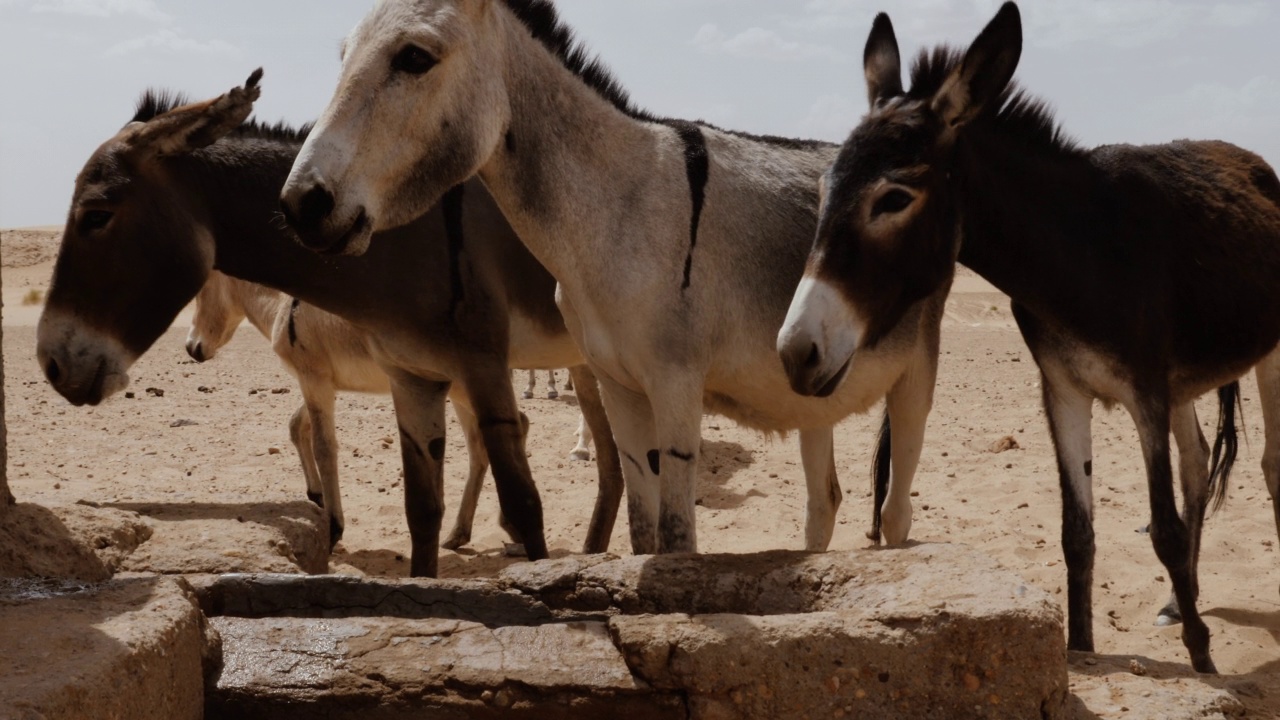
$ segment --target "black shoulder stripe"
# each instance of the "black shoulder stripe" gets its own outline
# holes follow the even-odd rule
[[[464,300],[465,296],[460,263],[465,238],[464,233],[463,214],[464,186],[460,184],[449,190],[442,198],[442,209],[448,246],[451,287],[450,314],[454,316],[458,307]]]
[[[686,169],[691,193],[692,207],[689,250],[686,259],[682,289],[690,288],[693,256],[697,243],[700,220],[705,201],[706,187],[709,177],[709,157],[705,137],[701,128],[694,123],[678,121],[671,124],[680,137],[685,147]]]
[[[298,337],[296,327],[296,315],[301,302],[298,298],[293,298],[291,304],[287,329],[289,341],[291,346],[295,346],[298,341]]]

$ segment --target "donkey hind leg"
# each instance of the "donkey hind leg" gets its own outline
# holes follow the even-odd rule
[[[656,470],[660,470],[660,456],[648,454],[655,443],[654,422],[648,399],[601,375],[597,375],[602,398],[622,462],[622,469],[627,497],[629,531],[633,555],[655,555],[659,550],[660,487]]]
[[[1256,370],[1264,421],[1265,443],[1262,464],[1265,481],[1272,500],[1273,510],[1278,536],[1280,536],[1280,349],[1277,349],[1259,363]]]
[[[289,422],[290,439],[298,454],[306,483],[308,499],[321,508],[325,507],[323,488],[316,463],[312,442],[312,426],[305,402],[295,412]]]
[[[596,428],[598,438],[597,457],[598,492],[583,550],[587,555],[607,552],[624,490],[624,484],[618,449],[614,443],[612,431],[602,403],[599,390],[594,376],[586,366],[578,366],[569,369],[569,375],[574,381],[581,411],[579,438],[590,437],[592,426]]]
[[[556,370],[548,370],[548,386],[547,399],[556,399],[560,396],[556,386],[557,385]]]
[[[302,387],[307,412],[310,417],[312,450],[323,491],[324,505],[329,517],[330,547],[336,546],[344,534],[345,520],[342,505],[337,458],[338,452],[334,413],[336,393],[332,385],[318,386],[304,383]]]
[[[526,387],[521,396],[525,399],[533,399],[536,388],[536,379],[535,370],[531,369],[527,371],[527,382]]]
[[[834,530],[836,515],[842,499],[835,466],[832,427],[800,431],[800,448],[808,495],[805,526],[805,550],[812,552],[824,552],[828,549]]]
[[[1066,382],[1054,382],[1047,373],[1042,375],[1043,401],[1055,450],[1059,473],[1063,512],[1062,529],[1062,545],[1068,576],[1068,647],[1072,650],[1094,652],[1092,625],[1092,584],[1096,549],[1093,525],[1092,462],[1091,426],[1093,398]]]
[[[449,391],[449,383],[429,381],[399,370],[391,374],[392,396],[399,430],[404,479],[406,517],[411,539],[411,576],[416,577],[436,577],[438,573],[438,549],[444,510],[443,485],[443,460],[445,444],[445,400]]]
[[[454,527],[442,545],[445,549],[456,550],[467,545],[471,541],[474,518],[478,500],[489,465],[488,458],[475,415],[466,404],[455,397],[453,407],[463,433],[469,458],[468,477],[456,518]]]
[[[1172,485],[1173,481],[1168,437],[1171,429],[1170,407],[1167,397],[1149,395],[1141,396],[1141,404],[1131,409],[1143,448],[1143,454],[1147,469],[1151,515],[1151,540],[1158,558],[1168,571],[1183,619],[1182,640],[1190,654],[1193,667],[1201,673],[1217,673],[1210,655],[1210,631],[1197,611],[1192,572],[1190,532],[1178,514]]]
[[[932,396],[936,374],[936,357],[931,368],[927,373],[918,371],[909,373],[902,378],[887,395],[886,401],[891,432],[891,480],[881,511],[881,526],[885,542],[892,547],[907,542],[912,524],[911,488],[922,451],[926,426],[932,403]]]
[[[1198,599],[1198,557],[1203,524],[1207,505],[1209,446],[1200,428],[1193,401],[1174,407],[1170,416],[1174,439],[1179,451],[1179,476],[1183,498],[1182,518],[1188,529],[1191,546],[1190,557],[1190,568],[1193,593]],[[1157,616],[1156,626],[1168,626],[1181,622],[1181,616],[1176,597],[1171,593],[1169,601]]]
[[[591,458],[591,445],[593,441],[593,433],[590,426],[587,422],[585,413],[580,413],[580,417],[578,427],[575,433],[577,440],[576,444],[570,454],[569,459],[575,461],[588,462]],[[581,391],[579,391],[579,402],[581,406]]]

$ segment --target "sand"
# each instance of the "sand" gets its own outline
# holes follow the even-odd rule
[[[25,295],[48,287],[55,235],[47,232],[4,232],[5,363],[12,489],[21,501],[66,503],[81,499],[116,505],[205,502],[287,502],[303,497],[304,485],[285,425],[301,397],[263,339],[247,325],[213,363],[197,366],[182,351],[189,315],[184,314],[132,371],[134,399],[118,396],[96,409],[73,409],[44,382],[34,359],[34,326],[40,306],[21,304]],[[1060,500],[1051,443],[1041,411],[1038,372],[1011,319],[1007,299],[974,275],[961,272],[945,318],[939,384],[915,487],[913,541],[968,543],[1065,601],[1065,573],[1060,546]],[[1270,502],[1260,468],[1263,426],[1252,376],[1244,381],[1245,437],[1227,505],[1207,523],[1201,567],[1201,608],[1212,631],[1214,657],[1226,683],[1242,692],[1256,717],[1280,706],[1280,561]],[[1094,596],[1096,645],[1101,654],[1135,654],[1184,666],[1188,663],[1176,628],[1157,628],[1152,623],[1171,588],[1142,528],[1148,521],[1145,476],[1132,422],[1124,411],[1107,412],[1098,406],[1094,426],[1097,557]],[[769,440],[722,417],[705,418],[698,491],[699,543],[705,552],[738,552],[801,547],[805,494],[796,440]],[[348,529],[331,566],[338,572],[404,575],[409,551],[390,398],[346,395],[337,404],[341,474]],[[558,556],[579,550],[595,493],[594,465],[568,461],[578,417],[572,393],[557,399],[520,401],[531,420],[530,460],[544,503],[549,547]],[[837,463],[845,493],[832,548],[863,547],[870,516],[869,463],[880,412],[841,423],[836,434]],[[445,577],[490,575],[507,564],[491,484],[482,497],[471,548],[442,552],[440,570]],[[461,434],[450,417],[446,497],[455,504],[466,475]],[[613,536],[612,550],[627,553],[625,509]],[[1199,412],[1207,435],[1216,420],[1216,405],[1204,401]],[[992,453],[1005,437],[1016,441],[1017,449]],[[151,387],[165,390],[162,398],[144,392]],[[198,424],[171,428],[181,418]]]

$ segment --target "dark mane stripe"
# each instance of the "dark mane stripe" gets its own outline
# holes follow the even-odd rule
[[[1070,153],[1082,151],[1076,141],[1063,132],[1046,103],[1023,90],[1015,82],[1010,84],[998,101],[988,111],[988,115],[1006,137],[1020,138],[1030,143]],[[912,66],[911,75],[911,88],[906,97],[916,100],[925,100],[936,94],[952,71],[963,62],[964,51],[944,45],[920,52]]]
[[[304,142],[313,126],[310,122],[297,128],[280,121],[271,125],[260,122],[255,118],[251,118],[232,133],[233,136],[299,143]],[[141,96],[136,106],[131,122],[147,122],[161,115],[192,102],[186,94],[165,90],[148,89]]]
[[[554,5],[550,0],[503,0],[504,5],[524,24],[531,34],[569,70],[590,88],[624,114],[637,120],[673,126],[684,121],[660,117],[636,106],[626,91],[603,62],[587,50],[575,37],[571,29],[562,22]],[[748,133],[723,129],[703,121],[696,121],[697,125],[719,132],[772,145],[798,149],[808,149],[822,147],[835,147],[831,143]]]

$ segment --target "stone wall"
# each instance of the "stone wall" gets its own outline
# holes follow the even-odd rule
[[[5,408],[3,387],[4,381],[3,363],[0,361],[0,518],[16,502],[8,486],[7,473],[7,427],[5,419]],[[0,347],[3,347],[3,330],[0,326]],[[0,282],[0,291],[2,291],[2,282]]]

